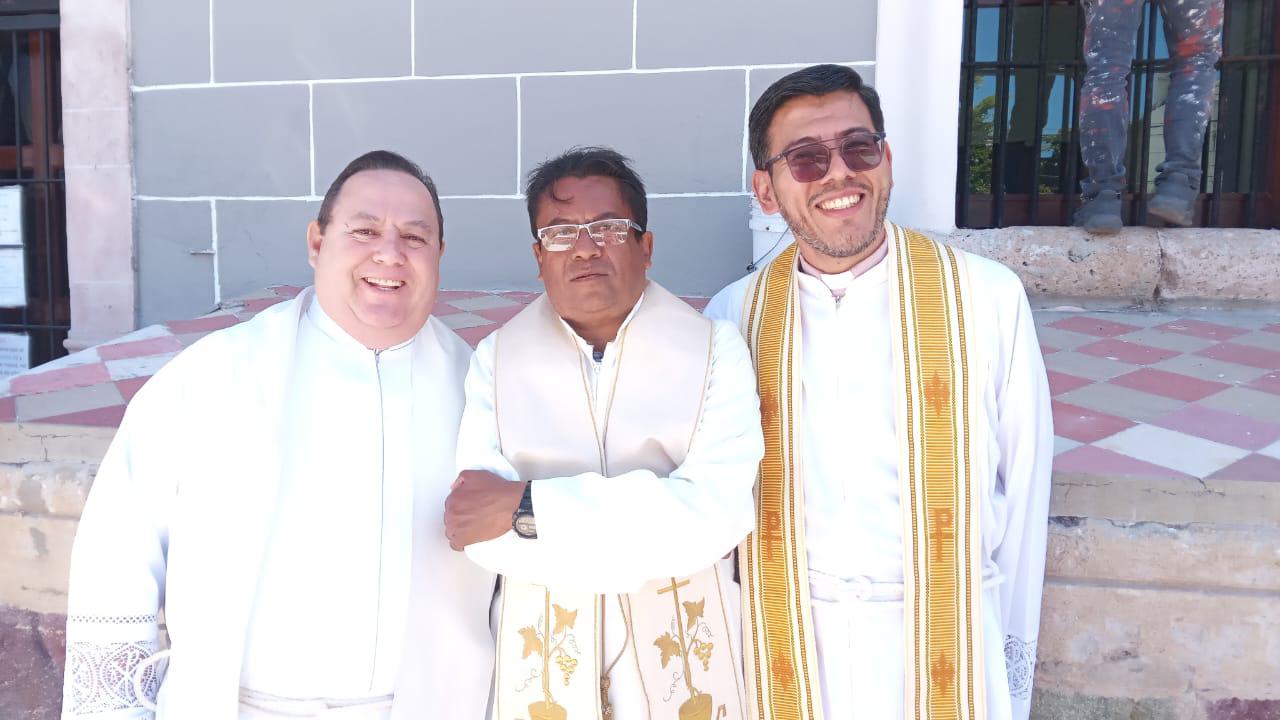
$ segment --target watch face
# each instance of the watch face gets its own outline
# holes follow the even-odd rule
[[[520,536],[526,538],[537,538],[534,517],[530,514],[521,514],[516,517],[513,526],[516,533]]]

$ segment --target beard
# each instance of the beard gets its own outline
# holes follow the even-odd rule
[[[786,221],[795,238],[809,246],[819,254],[835,258],[846,258],[860,256],[876,246],[883,227],[892,187],[888,187],[879,199],[875,211],[875,221],[865,235],[854,231],[836,232],[824,237],[816,229],[806,218],[794,217],[785,209],[780,208],[780,213]]]

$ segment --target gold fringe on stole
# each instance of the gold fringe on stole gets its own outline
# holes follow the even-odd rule
[[[985,717],[981,599],[979,511],[971,496],[972,470],[969,435],[969,379],[963,296],[963,257],[921,235],[887,224],[892,251],[902,349],[897,373],[903,393],[899,400],[900,473],[904,511],[905,718],[980,720]],[[792,372],[798,371],[800,345],[795,244],[755,277],[744,304],[743,325],[757,370],[765,443],[757,490],[757,530],[741,545],[740,562],[743,581],[744,658],[749,686],[761,720],[820,720],[822,715],[808,587],[807,553],[804,542],[803,485],[797,458],[798,385]]]

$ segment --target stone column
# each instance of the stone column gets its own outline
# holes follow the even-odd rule
[[[881,96],[889,142],[893,157],[894,190],[888,218],[912,228],[945,231],[954,229],[955,216],[960,76],[963,34],[963,6],[958,0],[880,0],[878,7],[876,54],[876,86]]]
[[[128,0],[61,0],[62,95],[63,108],[71,327],[65,346],[74,351],[134,330],[136,321],[136,257],[133,233],[131,125],[128,62]]]

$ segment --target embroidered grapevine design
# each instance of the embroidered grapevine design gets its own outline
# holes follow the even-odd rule
[[[560,672],[564,686],[568,686],[578,665],[578,659],[566,646],[566,642],[576,650],[573,631],[578,611],[571,611],[551,602],[549,590],[545,594],[545,607],[541,628],[533,625],[522,628],[518,631],[523,640],[522,659],[526,659],[532,655],[540,655],[542,662],[541,678],[544,700],[529,705],[530,716],[536,720],[563,720],[566,716],[566,710],[556,702],[551,691],[551,664],[553,660]]]
[[[678,582],[673,577],[670,585],[659,590],[657,594],[671,593],[675,610],[672,626],[675,632],[668,631],[653,641],[653,645],[659,650],[661,666],[665,669],[673,658],[679,658],[683,666],[683,677],[690,697],[682,703],[679,710],[679,718],[684,719],[710,720],[712,716],[713,700],[712,696],[697,689],[692,682],[692,662],[701,663],[704,672],[709,671],[714,644],[712,631],[704,618],[705,598],[694,601],[680,601],[679,588],[689,584],[688,580]],[[722,717],[727,711],[722,704],[716,717]],[[683,609],[683,623],[681,614]]]

